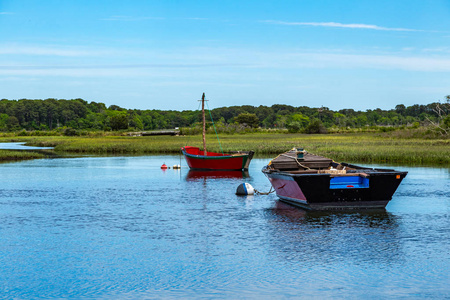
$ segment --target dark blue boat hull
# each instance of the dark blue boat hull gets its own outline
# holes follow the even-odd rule
[[[408,172],[377,169],[364,169],[364,175],[359,174],[346,174],[345,176],[329,174],[293,174],[289,172],[275,171],[266,168],[262,170],[272,183],[276,193],[280,199],[291,204],[305,208],[317,210],[338,209],[384,208],[392,198],[399,185]]]

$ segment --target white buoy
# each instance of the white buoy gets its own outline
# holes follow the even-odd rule
[[[181,167],[178,163],[178,165],[173,165],[173,167],[171,168],[176,169],[181,169]]]
[[[255,192],[253,187],[248,183],[243,183],[238,186],[236,191],[236,195],[253,195],[254,193]]]

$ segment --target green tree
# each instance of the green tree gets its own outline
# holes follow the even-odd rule
[[[134,114],[129,123],[129,126],[138,130],[143,130],[144,128],[143,122],[138,114]]]
[[[292,115],[288,117],[288,121],[286,125],[287,128],[289,132],[294,133],[299,132],[308,125],[310,121],[309,117],[306,116],[301,113],[297,113]]]
[[[255,115],[257,114],[247,113],[240,113],[235,119],[236,122],[240,124],[248,126],[253,128],[257,128],[259,124],[259,118]]]
[[[21,129],[20,128],[20,124],[18,118],[14,116],[9,116],[7,122],[7,128],[9,131],[13,131]]]
[[[403,115],[405,114],[406,110],[406,109],[405,105],[401,104],[397,105],[396,104],[395,110],[398,114]]]
[[[0,113],[0,130],[4,131],[7,130],[7,126],[9,117],[7,114],[2,113],[1,115]]]
[[[112,111],[110,117],[110,121],[109,121],[111,129],[114,130],[119,130],[128,129],[128,119],[127,112],[125,111]]]
[[[334,120],[334,124],[341,127],[345,126],[346,122],[346,116],[343,114],[336,112],[333,114]]]
[[[304,127],[308,125],[310,121],[310,119],[309,117],[302,114],[302,113],[299,113],[292,115],[289,119],[290,122],[296,122],[300,123],[301,127]]]

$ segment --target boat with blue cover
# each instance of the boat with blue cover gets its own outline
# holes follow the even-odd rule
[[[338,163],[328,158],[308,153],[300,148],[295,148],[278,156],[269,162],[262,170],[271,183],[278,197],[283,201],[302,208],[314,210],[342,209],[385,208],[397,189],[407,172],[390,169],[369,168],[345,163]]]

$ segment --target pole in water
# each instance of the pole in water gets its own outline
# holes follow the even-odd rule
[[[204,107],[205,97],[205,93],[203,93],[202,98],[202,122],[203,126],[202,131],[203,144],[204,156],[207,156],[206,145],[206,137],[205,139],[206,131],[206,126],[205,111]]]
[[[236,191],[236,195],[253,195],[255,191],[253,187],[248,183],[243,183],[238,186]]]

